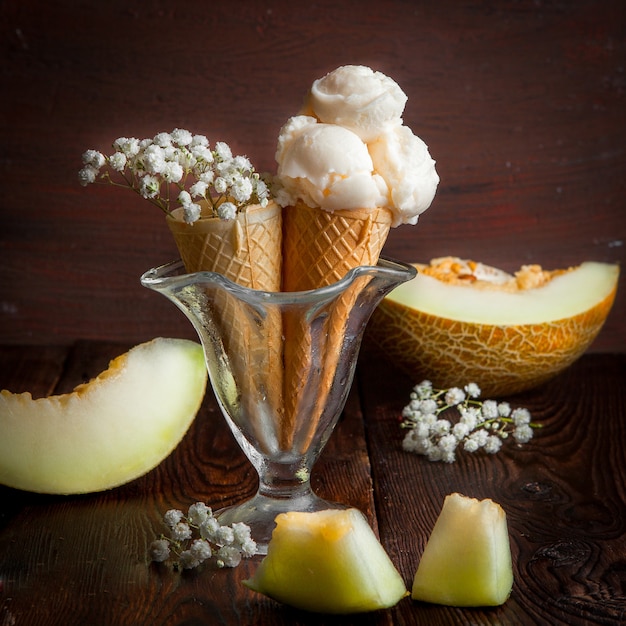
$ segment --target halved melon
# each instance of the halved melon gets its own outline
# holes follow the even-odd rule
[[[158,465],[178,444],[188,429],[201,405],[206,390],[207,374],[202,347],[198,343],[186,340],[158,338],[134,348],[110,362],[109,368],[88,383],[78,386],[72,393],[35,399],[28,393],[14,394],[4,390],[0,392],[0,483],[18,489],[43,493],[60,494],[95,492],[121,485],[146,473]]]
[[[427,378],[437,387],[443,388],[476,382],[485,396],[498,396],[520,392],[547,381],[573,362],[585,351],[600,331],[611,309],[617,290],[619,267],[612,264],[588,262],[566,270],[545,271],[539,266],[524,266],[514,276],[483,264],[451,257],[433,260],[429,265],[415,264],[418,270],[416,278],[398,287],[385,298],[373,315],[368,331],[370,337],[390,358],[416,380]]]

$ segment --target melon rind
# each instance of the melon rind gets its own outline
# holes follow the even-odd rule
[[[137,346],[112,361],[107,369],[90,382],[78,386],[72,393],[35,399],[28,393],[13,394],[6,390],[0,391],[0,484],[26,491],[54,494],[72,494],[94,492],[113,488],[139,477],[154,468],[173,451],[188,430],[202,403],[208,378],[202,347],[198,343],[180,339],[158,338]]]
[[[414,379],[429,379],[435,387],[444,388],[475,382],[481,388],[483,396],[496,397],[518,393],[545,383],[574,362],[587,350],[600,331],[612,307],[615,298],[619,273],[619,266],[599,263],[584,263],[579,267],[552,280],[557,285],[549,299],[556,301],[553,307],[544,307],[543,321],[536,317],[534,323],[479,323],[475,321],[476,305],[462,307],[467,300],[489,302],[493,297],[517,303],[517,310],[504,307],[519,320],[523,318],[527,300],[517,294],[492,292],[484,293],[469,287],[439,284],[436,295],[442,302],[441,309],[447,311],[447,317],[433,314],[437,307],[436,297],[429,298],[430,313],[408,305],[407,289],[398,294],[394,291],[382,301],[369,322],[368,335],[387,357]],[[585,288],[585,282],[594,279],[595,294],[589,294],[586,308],[581,297],[572,297],[571,302],[563,301],[563,294]],[[414,289],[435,280],[431,277],[417,275]],[[448,302],[442,301],[451,295],[461,304],[452,312]],[[545,287],[528,291],[537,292]]]

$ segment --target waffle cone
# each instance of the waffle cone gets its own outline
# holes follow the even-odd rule
[[[356,266],[376,266],[391,226],[393,216],[388,209],[380,208],[372,210],[343,210],[332,213],[299,203],[285,209],[283,216],[283,291],[299,291],[319,288],[337,282]],[[303,384],[309,377],[313,364],[311,327],[298,317],[283,316],[283,332],[285,337],[283,395],[285,403],[285,436],[298,439],[298,446],[303,449],[307,448],[326,404],[340,355],[349,313],[363,287],[359,281],[370,279],[363,277],[350,287],[334,302],[324,323],[322,352],[317,359],[322,362],[322,373],[307,432],[297,434],[293,432],[298,412],[303,410],[304,394]]]
[[[265,207],[258,205],[250,206],[234,220],[224,220],[214,217],[202,217],[191,225],[182,220],[182,209],[177,209],[166,219],[187,272],[209,271],[221,274],[233,282],[251,289],[266,291],[279,291],[281,286],[282,242],[282,209],[273,201]],[[214,291],[210,295],[210,305],[213,311],[212,320],[221,327],[225,353],[242,397],[242,410],[249,415],[258,415],[257,406],[263,403],[270,409],[258,420],[245,420],[253,431],[249,433],[269,452],[277,448],[280,437],[282,406],[282,320],[278,311],[270,310],[264,319],[258,320],[249,306],[226,290]]]
[[[275,202],[271,202],[265,207],[254,205],[249,207],[234,220],[225,220],[215,217],[202,217],[192,224],[186,224],[182,218],[182,209],[176,209],[167,218],[167,223],[174,238],[187,272],[209,271],[220,273],[236,283],[248,288],[266,291],[280,291],[281,286],[282,244],[282,217],[280,208]]]

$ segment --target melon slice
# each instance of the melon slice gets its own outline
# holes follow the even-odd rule
[[[378,307],[370,323],[369,336],[389,357],[416,380],[427,379],[440,389],[476,382],[485,396],[499,396],[520,392],[545,382],[576,360],[589,346],[601,330],[614,301],[618,284],[619,266],[591,261],[566,270],[545,271],[538,266],[525,266],[514,276],[479,263],[448,257],[434,260],[428,265],[416,264],[418,275],[389,294]]]
[[[511,593],[513,582],[512,560],[505,511],[490,499],[480,501],[455,493],[446,497],[441,511],[426,545],[413,582],[411,597],[415,600],[460,607],[496,606],[503,604]]]
[[[84,493],[105,490],[130,481],[146,473],[160,463],[179,443],[198,411],[206,390],[207,374],[202,347],[198,343],[186,340],[158,338],[135,347],[112,361],[108,369],[89,382],[78,386],[72,393],[35,399],[28,393],[14,394],[4,390],[0,392],[0,483],[17,489],[52,494]]]
[[[404,582],[363,515],[356,509],[335,509],[316,512],[291,512],[278,515],[267,554],[252,579],[243,582],[249,588],[290,606],[317,613],[341,614],[366,612],[391,607],[408,594]]]

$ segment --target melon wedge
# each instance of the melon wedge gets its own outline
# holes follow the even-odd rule
[[[437,272],[437,259],[429,265],[416,264],[418,275],[389,294],[374,313],[368,331],[373,342],[391,359],[416,380],[427,379],[440,389],[476,382],[485,396],[499,396],[520,392],[547,381],[579,358],[599,333],[613,305],[618,283],[619,267],[613,264],[586,262],[574,268],[549,272],[524,268],[514,277],[484,265],[456,259],[469,273],[456,275],[453,280]]]
[[[408,595],[404,582],[363,515],[356,508],[313,512],[291,512],[278,515],[267,553],[253,577],[243,582],[249,588],[290,606],[312,612],[334,614],[362,613],[390,607]]]
[[[464,607],[495,606],[503,604],[511,593],[513,582],[512,560],[505,511],[490,499],[480,501],[455,493],[446,497],[442,509],[429,538],[414,578],[411,595],[411,599],[452,606]]]
[[[109,368],[94,379],[77,387],[72,393],[35,399],[28,393],[14,394],[4,390],[0,392],[0,483],[18,489],[49,494],[68,494],[101,491],[126,483],[146,473],[160,463],[178,444],[188,429],[201,405],[206,389],[207,375],[202,348],[198,343],[186,340],[158,338],[134,348],[110,362]]]

